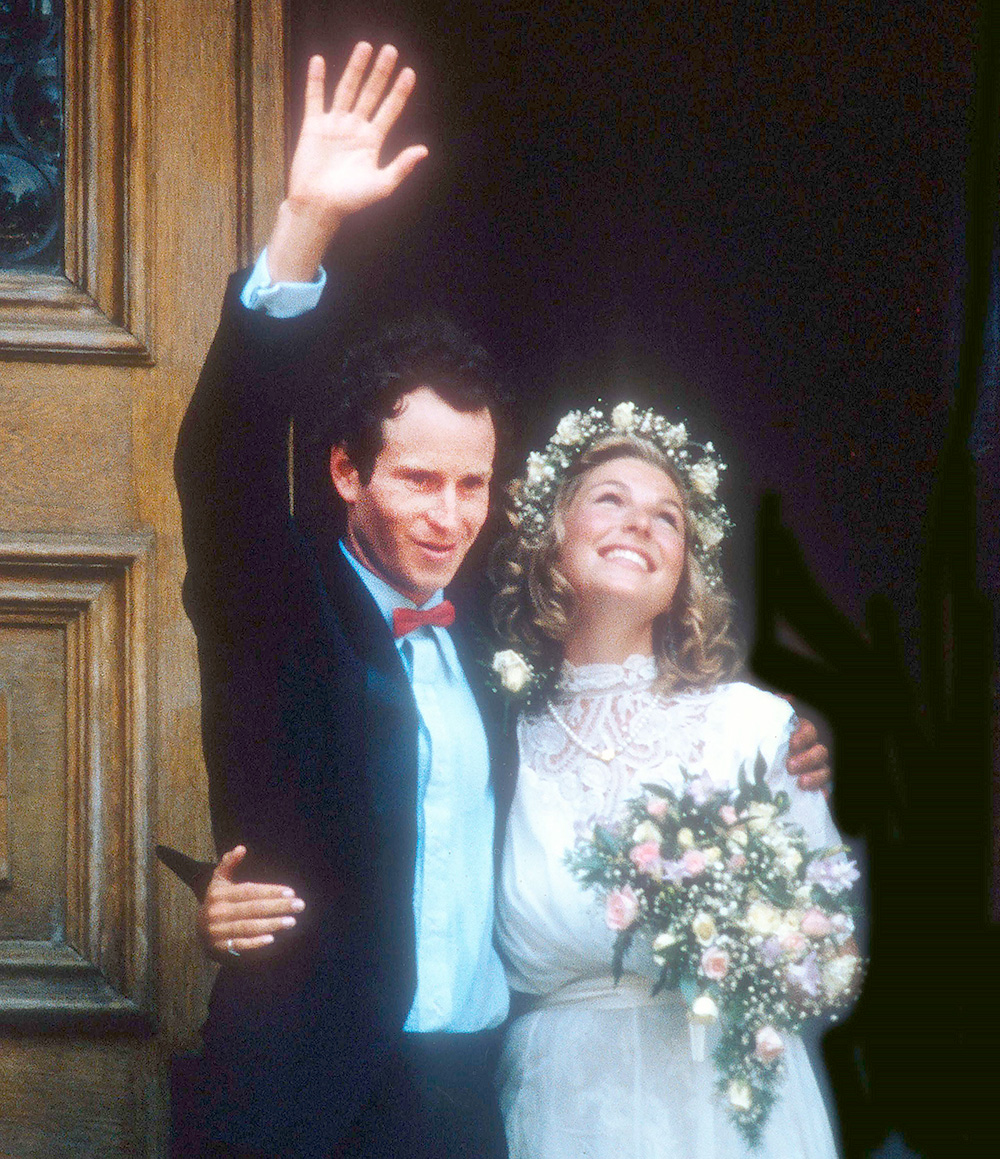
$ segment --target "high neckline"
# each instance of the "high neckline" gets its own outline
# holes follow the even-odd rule
[[[560,675],[559,688],[561,692],[572,693],[587,691],[612,691],[622,689],[633,689],[651,684],[656,679],[657,669],[655,658],[649,655],[632,654],[622,664],[601,662],[575,665],[568,661],[563,662]]]

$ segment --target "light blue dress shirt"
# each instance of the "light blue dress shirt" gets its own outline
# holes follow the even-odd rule
[[[262,311],[270,316],[278,318],[292,318],[315,308],[320,300],[327,278],[325,270],[320,265],[316,281],[309,283],[290,283],[284,282],[272,283],[267,265],[265,248],[261,253],[241,293],[241,302],[248,309]]]
[[[493,943],[493,853],[495,806],[490,780],[487,740],[479,712],[447,629],[425,625],[395,641],[412,686],[419,714],[417,848],[414,902],[417,948],[417,990],[404,1030],[471,1032],[499,1026],[508,1014],[509,996],[503,968]],[[372,596],[391,629],[393,608],[417,606],[364,566],[341,543],[341,549]],[[444,596],[439,590],[423,607],[439,604]]]

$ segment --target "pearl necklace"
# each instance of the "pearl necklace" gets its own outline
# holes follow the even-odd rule
[[[605,763],[609,763],[622,751],[610,745],[600,750],[595,749],[586,744],[568,725],[556,712],[550,699],[546,705],[548,713],[567,736],[572,741],[583,751],[590,756]]]

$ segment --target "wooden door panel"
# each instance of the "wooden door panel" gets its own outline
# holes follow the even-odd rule
[[[151,726],[149,693],[149,595],[152,534],[107,534],[98,537],[0,536],[0,669],[6,709],[8,818],[7,825],[8,874],[0,914],[0,1019],[28,1026],[77,1024],[97,1028],[150,1024],[153,1016],[150,947]]]
[[[66,698],[65,675],[66,629],[60,624],[31,622],[34,617],[23,623],[13,617],[0,628],[0,667],[5,687],[0,688],[7,733],[3,760],[8,806],[4,838],[4,893],[0,913],[0,941],[23,939],[35,941],[63,941],[65,930],[65,838]]]
[[[151,859],[155,840],[201,855],[211,855],[195,643],[179,598],[185,570],[171,460],[178,427],[214,331],[225,278],[258,248],[283,188],[283,10],[281,0],[66,0],[66,179],[64,275],[0,272],[0,1158],[166,1156],[169,1057],[196,1044],[214,969],[196,945],[191,894]]]

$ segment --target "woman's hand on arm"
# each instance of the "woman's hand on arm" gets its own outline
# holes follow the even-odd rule
[[[424,145],[407,146],[386,166],[379,166],[381,149],[388,133],[400,115],[415,85],[415,72],[410,68],[403,68],[387,90],[399,54],[393,46],[383,45],[366,75],[373,47],[362,41],[356,44],[327,109],[325,99],[326,65],[321,55],[309,59],[303,121],[291,165],[287,191],[267,246],[268,271],[273,282],[308,282],[314,279],[323,254],[343,220],[351,214],[389,196],[428,153]]]
[[[241,845],[225,853],[214,871],[197,915],[197,927],[199,938],[206,952],[217,961],[225,961],[230,955],[251,952],[274,942],[276,933],[295,926],[295,914],[302,912],[306,905],[291,888],[277,884],[235,882],[232,877],[247,853],[246,847]]]

